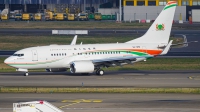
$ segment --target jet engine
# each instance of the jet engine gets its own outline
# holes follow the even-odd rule
[[[74,62],[70,64],[70,69],[71,73],[92,73],[94,70],[94,64],[90,61],[80,61],[78,62]]]

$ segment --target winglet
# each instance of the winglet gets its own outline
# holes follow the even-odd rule
[[[160,55],[164,55],[168,53],[169,50],[171,45],[172,45],[173,40],[171,40],[168,44]]]
[[[75,35],[70,45],[76,45],[77,35]]]

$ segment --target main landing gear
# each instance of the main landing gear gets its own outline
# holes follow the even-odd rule
[[[100,69],[97,69],[96,71],[96,75],[98,75],[103,76],[104,74],[104,70]]]
[[[28,76],[29,74],[30,73],[26,72],[25,71],[24,76]]]

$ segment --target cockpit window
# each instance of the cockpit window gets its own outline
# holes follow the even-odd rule
[[[23,54],[13,54],[13,56],[16,56],[21,57],[25,55]]]

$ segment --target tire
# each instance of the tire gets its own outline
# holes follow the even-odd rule
[[[98,74],[101,76],[105,75],[104,74],[104,71],[103,70],[99,70]]]
[[[23,76],[28,76],[30,74],[27,72],[23,74],[25,75]]]

